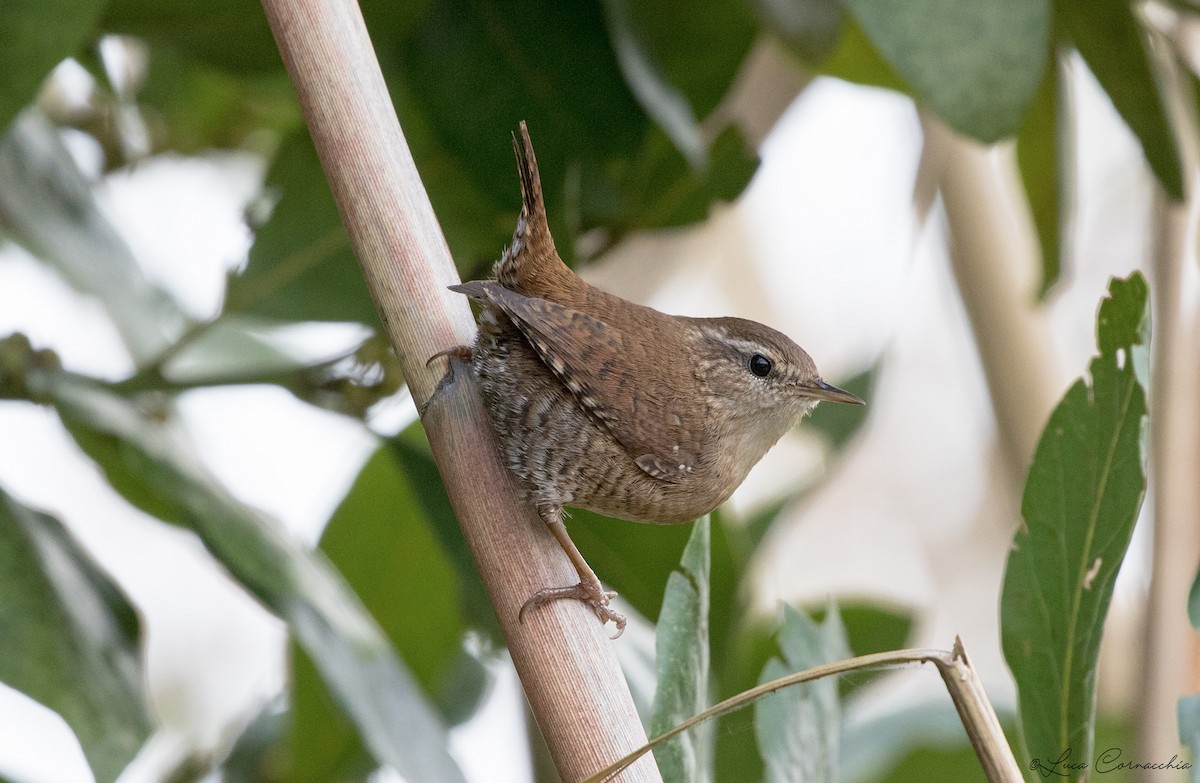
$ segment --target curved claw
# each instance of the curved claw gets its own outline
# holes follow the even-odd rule
[[[454,357],[468,362],[472,360],[474,354],[474,350],[471,346],[465,345],[457,345],[450,348],[437,352],[426,361],[426,368],[437,359],[443,357]]]
[[[600,620],[602,624],[612,621],[616,625],[617,633],[609,638],[616,639],[623,634],[627,621],[625,617],[611,608],[608,603],[617,596],[616,592],[602,590],[591,584],[581,582],[573,586],[542,589],[533,594],[522,606],[518,614],[518,621],[523,623],[523,619],[527,610],[556,600],[578,600],[589,606]]]

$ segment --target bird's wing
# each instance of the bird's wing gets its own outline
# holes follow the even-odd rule
[[[583,312],[545,299],[523,296],[492,281],[475,281],[451,288],[500,309],[511,319],[547,366],[589,414],[621,445],[638,467],[651,477],[677,483],[693,472],[704,426],[688,427],[677,403],[682,390],[665,385],[658,370],[662,360],[640,341],[631,340],[609,324]]]

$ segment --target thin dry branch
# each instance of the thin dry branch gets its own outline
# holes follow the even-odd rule
[[[612,646],[594,615],[577,602],[556,602],[535,612],[524,626],[516,621],[520,604],[538,588],[568,583],[574,576],[559,547],[534,513],[518,502],[470,376],[461,365],[435,394],[445,361],[426,367],[428,358],[453,346],[472,343],[475,328],[465,299],[445,289],[459,280],[443,237],[405,141],[357,5],[350,0],[263,0],[263,5],[360,264],[415,400],[426,411],[423,421],[440,470],[499,617],[525,691],[564,782],[574,783],[646,740]],[[624,781],[661,781],[651,758],[628,770]]]

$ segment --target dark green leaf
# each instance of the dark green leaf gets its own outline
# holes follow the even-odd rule
[[[445,729],[379,628],[338,573],[321,554],[307,550],[279,530],[276,523],[234,499],[211,477],[186,444],[168,424],[144,414],[129,402],[87,382],[69,376],[47,375],[40,383],[73,433],[90,431],[90,437],[78,441],[85,450],[105,442],[115,445],[103,450],[88,450],[104,471],[119,474],[131,470],[173,509],[169,516],[192,528],[229,572],[272,611],[287,621],[295,637],[315,662],[335,700],[350,717],[376,761],[391,765],[412,781],[463,781],[461,772],[445,750]],[[121,456],[114,466],[111,454]]]
[[[268,171],[267,187],[278,192],[280,197],[268,221],[258,229],[245,271],[229,280],[225,310],[293,321],[354,321],[374,325],[378,321],[360,268],[350,246],[316,151],[307,133],[301,130],[286,139]]]
[[[1042,277],[1040,293],[1043,297],[1058,280],[1060,272],[1061,247],[1060,226],[1067,224],[1066,201],[1064,191],[1068,179],[1064,174],[1064,167],[1069,159],[1068,141],[1059,130],[1067,127],[1063,122],[1064,109],[1060,70],[1056,61],[1052,58],[1041,85],[1017,134],[1016,150],[1018,166],[1031,209],[1040,244],[1042,260]]]
[[[717,138],[710,149],[710,167],[707,172],[698,172],[690,168],[661,131],[656,128],[650,131],[638,156],[623,168],[617,179],[609,182],[584,180],[584,207],[598,225],[614,229],[619,233],[634,230],[687,225],[707,218],[713,201],[730,202],[740,194],[756,170],[758,162],[737,130],[729,128]],[[606,188],[618,188],[606,194]]]
[[[28,509],[0,490],[0,626],[3,653],[0,657],[0,680],[59,713],[75,733],[99,783],[114,781],[136,754],[151,729],[144,705],[139,619],[125,597],[54,517]]]
[[[564,184],[569,168],[599,169],[611,156],[628,157],[636,147],[649,123],[625,84],[608,41],[599,2],[558,4],[549,0],[524,0],[517,2],[438,0],[402,46],[395,81],[403,82],[442,151],[458,164],[454,169],[495,203],[507,206],[515,217],[520,203],[509,135],[522,119],[527,120],[541,170],[551,227],[563,251],[570,251]],[[421,158],[415,156],[425,181],[431,180]]]
[[[1146,51],[1143,32],[1137,19],[1135,6],[1127,0],[1057,0],[1056,5],[1057,17],[1070,41],[1078,50],[1119,113],[1137,137],[1150,167],[1167,193],[1176,200],[1182,199],[1182,175],[1180,158]]]
[[[678,564],[691,530],[689,525],[649,525],[608,518],[588,511],[570,509],[567,526],[573,541],[603,582],[613,588],[640,613],[653,621],[657,620],[667,583]]]
[[[768,28],[810,65],[819,65],[832,54],[837,45],[845,14],[841,0],[754,0],[753,5]]]
[[[626,0],[604,0],[603,5],[607,25],[614,52],[627,84],[645,111],[668,137],[694,170],[704,170],[707,166],[707,157],[700,126],[692,107],[687,98],[663,74],[651,51],[644,32],[634,20],[634,6]],[[689,18],[695,18],[707,15],[689,13]],[[708,58],[703,58],[698,62],[706,62]]]
[[[1139,272],[1124,280],[1114,278],[1098,315],[1098,344],[1102,353],[1089,364],[1090,384],[1081,379],[1073,384],[1050,418],[1039,443],[1021,505],[1026,527],[1018,532],[1008,562],[1002,594],[1001,625],[1004,654],[1016,680],[1025,742],[1029,757],[1057,758],[1069,748],[1073,758],[1092,758],[1095,706],[1096,664],[1106,614],[1116,575],[1123,560],[1145,491],[1146,408],[1144,386],[1148,352],[1147,285]]]
[[[485,632],[498,644],[503,644],[498,619],[442,482],[440,475],[429,451],[424,432],[418,421],[399,436],[388,441],[411,487],[415,493],[441,547],[455,567],[465,617],[472,628]]]
[[[719,688],[718,699],[725,699],[755,686],[768,661],[780,653],[774,637],[776,630],[757,619],[745,618],[732,639],[732,650],[723,657],[723,666],[715,671]],[[763,762],[755,742],[755,714],[753,710],[740,710],[721,717],[716,730],[716,781],[757,781],[763,778]],[[714,663],[722,659],[714,655]]]
[[[364,467],[324,531],[321,547],[396,647],[407,667],[431,697],[447,684],[458,655],[463,628],[455,574],[430,529],[422,508],[391,449],[382,446]],[[317,674],[311,667],[297,667],[292,713],[294,779],[315,781],[328,779],[328,772],[360,746],[352,731],[336,725],[345,721],[320,692],[319,684],[311,679]]]
[[[864,31],[900,75],[914,88],[918,96],[951,126],[961,132],[985,142],[993,142],[1014,134],[1043,77],[1050,26],[1049,0],[911,0],[900,4],[891,0],[846,0],[847,8],[856,16]]]
[[[0,82],[0,129],[5,128],[22,108],[32,102],[42,81],[58,63],[75,54],[95,32],[97,19],[105,6],[104,0],[57,0],[53,3],[42,0],[7,0],[2,7],[3,22],[0,26],[0,72],[4,75]]]
[[[650,718],[650,734],[657,737],[708,707],[709,656],[708,612],[709,608],[710,520],[706,515],[695,523],[677,570],[669,578],[656,631],[656,660],[657,682]],[[711,725],[705,724],[688,731],[655,748],[654,755],[665,783],[700,781],[710,778],[711,767]]]
[[[685,0],[660,0],[650,3],[621,0],[603,0],[603,6],[613,49],[627,84],[646,112],[666,134],[694,170],[701,171],[707,167],[707,155],[697,119],[706,117],[726,93],[749,49],[756,31],[753,18],[741,0],[722,0],[706,3],[702,12]]]
[[[443,224],[476,225],[497,236],[492,247],[477,227],[465,245],[495,257],[511,232],[520,202],[508,135],[522,118],[527,120],[539,162],[551,226],[562,255],[571,261],[575,236],[588,229],[605,228],[611,241],[635,228],[677,225],[705,217],[712,199],[728,199],[740,193],[755,167],[739,138],[734,145],[723,137],[707,150],[710,168],[699,173],[659,127],[651,124],[626,84],[606,31],[600,2],[565,4],[536,0],[509,3],[438,0],[403,44],[397,69],[389,75],[406,130],[411,121],[421,127],[413,154]],[[671,30],[673,16],[646,17],[641,5],[629,4],[630,26],[656,70],[658,86],[669,85],[686,97],[698,117],[724,92],[748,42],[749,18],[735,3],[726,2],[712,19],[681,4],[676,24],[707,41],[725,24],[735,32],[712,44],[714,58],[694,58],[697,38]],[[477,212],[473,221],[452,212],[460,205]],[[503,206],[506,220],[498,221],[490,205]],[[476,267],[475,259],[459,258],[460,268]],[[453,248],[457,232],[447,230]]]
[[[766,783],[788,781],[833,781],[837,779],[839,738],[841,729],[841,713],[836,679],[825,678],[820,680],[789,687],[764,697],[755,703],[755,729],[766,772]],[[760,684],[825,663],[843,659],[850,656],[844,629],[836,607],[831,606],[824,623],[817,625],[802,613],[785,604],[783,623],[776,638],[783,659],[774,658],[768,662],[759,678]]]
[[[271,32],[261,5],[251,0],[109,0],[101,25],[106,31],[134,35],[154,43],[170,47],[217,68],[241,74],[253,74],[280,68],[282,64]]]

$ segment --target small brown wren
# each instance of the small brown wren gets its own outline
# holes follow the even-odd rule
[[[809,355],[781,332],[741,318],[697,318],[669,315],[628,301],[588,285],[562,262],[549,232],[539,173],[525,122],[514,140],[523,204],[511,245],[492,269],[496,279],[451,286],[482,305],[477,342],[468,352],[509,469],[517,476],[527,498],[557,538],[580,576],[579,585],[540,590],[528,600],[519,613],[551,600],[569,598],[586,602],[603,622],[614,621],[620,636],[626,619],[608,606],[615,593],[606,592],[568,535],[562,521],[564,506],[580,507],[613,517],[654,524],[682,524],[712,511],[732,494],[763,454],[821,400],[861,404],[859,397],[822,381]]]

